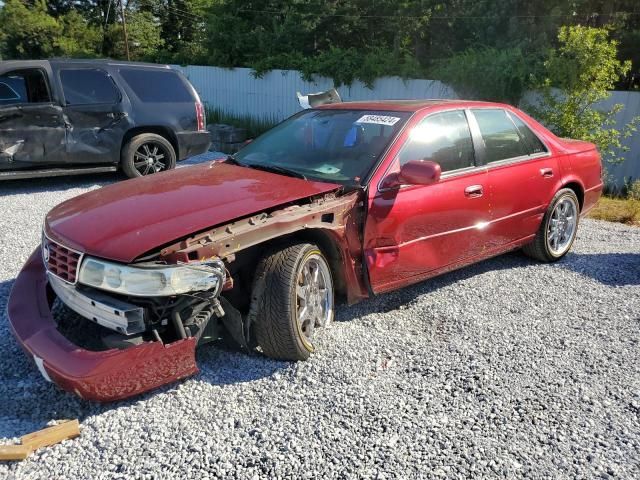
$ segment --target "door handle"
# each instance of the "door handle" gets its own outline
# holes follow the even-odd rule
[[[553,177],[554,173],[552,168],[541,168],[540,171],[541,176],[545,178],[549,178]]]
[[[465,196],[472,198],[481,197],[483,194],[483,186],[481,185],[472,185],[467,187],[466,187],[464,191]]]

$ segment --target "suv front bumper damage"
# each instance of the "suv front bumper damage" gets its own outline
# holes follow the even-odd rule
[[[68,392],[74,393],[87,400],[105,402],[118,400],[139,394],[198,373],[195,357],[196,339],[191,337],[166,344],[157,341],[147,342],[120,350],[90,351],[73,344],[58,331],[51,310],[54,295],[49,286],[46,271],[38,248],[33,253],[17,277],[11,292],[8,305],[9,324],[17,340],[29,356],[33,359],[45,378],[52,381]]]

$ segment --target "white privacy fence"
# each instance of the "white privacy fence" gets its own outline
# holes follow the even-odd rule
[[[265,118],[271,120],[281,120],[301,110],[297,100],[296,91],[304,94],[325,91],[333,87],[333,80],[325,77],[315,77],[313,82],[304,81],[298,71],[290,70],[274,70],[267,73],[261,78],[255,78],[251,69],[245,68],[228,69],[205,66],[174,66],[187,76],[198,92],[202,100],[209,106],[236,115],[249,115],[255,118]],[[439,81],[418,79],[405,80],[399,77],[384,77],[376,80],[371,90],[358,80],[350,86],[341,86],[338,90],[343,100],[417,99],[458,98],[453,89]],[[640,132],[632,137],[624,140],[624,144],[630,148],[629,152],[625,153],[626,161],[619,165],[606,165],[612,181],[620,187],[627,178],[640,179]],[[606,109],[617,103],[625,105],[624,110],[617,115],[618,128],[627,123],[634,117],[640,115],[640,92],[616,91],[601,106]]]
[[[176,67],[188,77],[200,95],[202,100],[210,106],[238,115],[251,115],[257,118],[265,118],[281,120],[301,110],[297,100],[296,91],[304,94],[325,91],[333,87],[333,80],[325,77],[316,77],[313,82],[303,81],[299,72],[292,70],[274,70],[267,73],[261,78],[255,78],[251,69],[245,68],[227,69],[215,67],[198,66]],[[362,83],[357,81],[350,86],[343,86],[337,89],[344,101],[359,100],[388,99],[435,98],[456,98],[454,91],[439,81],[423,80],[404,80],[398,77],[386,77],[376,80],[373,90],[368,88]]]

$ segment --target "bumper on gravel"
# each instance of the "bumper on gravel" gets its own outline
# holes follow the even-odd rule
[[[9,324],[17,340],[29,356],[33,359],[45,378],[52,381],[65,390],[76,394],[85,399],[103,402],[113,401],[133,396],[189,376],[199,372],[195,360],[196,338],[188,338],[164,345],[159,342],[147,342],[121,350],[90,351],[73,344],[58,331],[51,312],[51,302],[53,295],[47,284],[47,278],[39,249],[36,249],[29,259],[16,279],[9,298],[8,309]]]

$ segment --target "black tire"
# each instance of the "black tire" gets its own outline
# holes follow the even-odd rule
[[[579,214],[580,210],[578,198],[573,190],[568,188],[563,188],[556,193],[549,206],[533,241],[522,248],[523,252],[528,256],[542,262],[548,263],[557,261],[567,254],[571,248],[576,236],[579,223]],[[562,252],[554,253],[549,243],[549,232],[551,219],[555,208],[561,202],[566,200],[572,201],[575,206],[575,227],[568,244]]]
[[[176,153],[171,143],[165,138],[159,135],[151,133],[144,133],[131,138],[122,149],[121,162],[122,169],[126,176],[130,178],[134,178],[175,168],[176,164]],[[141,155],[151,159],[152,163],[146,164]]]
[[[265,355],[279,360],[307,360],[315,348],[312,339],[308,339],[298,321],[298,297],[297,290],[304,265],[311,261],[319,261],[324,262],[329,279],[327,289],[330,296],[330,308],[323,309],[328,317],[324,327],[333,320],[334,310],[334,293],[329,264],[318,247],[312,244],[300,243],[268,251],[259,263],[254,279],[251,310],[253,314],[252,323],[257,344]]]

